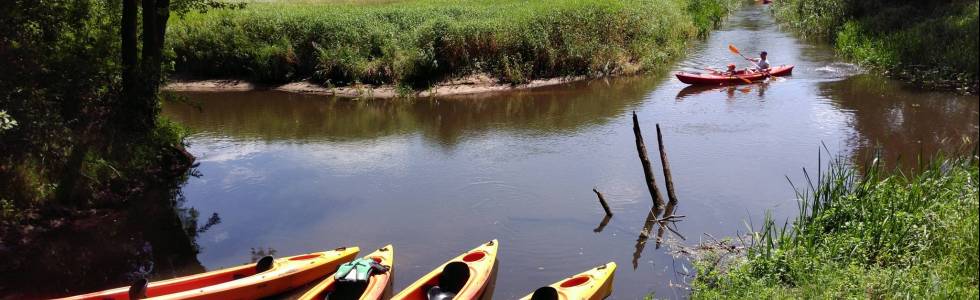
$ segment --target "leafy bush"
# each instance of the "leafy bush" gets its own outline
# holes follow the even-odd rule
[[[868,1],[846,0],[812,1],[789,0],[774,2],[776,16],[805,35],[832,39],[841,55],[854,60],[866,66],[882,69],[896,76],[929,86],[940,87],[966,87],[975,90],[980,70],[978,39],[978,9],[980,1],[972,0],[940,1],[890,1],[882,0]]]

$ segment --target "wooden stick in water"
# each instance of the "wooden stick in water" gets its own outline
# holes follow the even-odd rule
[[[674,187],[670,168],[664,144],[660,127],[658,122],[656,127],[659,149],[660,153],[667,191],[669,199],[669,203],[677,203],[678,200],[674,191]]]
[[[643,167],[647,185],[653,201],[654,207],[659,208],[663,207],[664,203],[660,190],[656,184],[650,161],[647,155],[647,151],[643,139],[639,125],[637,116],[634,110],[633,115],[633,129],[639,158]]]
[[[603,195],[595,188],[593,188],[594,193],[596,194],[601,205],[607,216],[612,216],[613,214]]]

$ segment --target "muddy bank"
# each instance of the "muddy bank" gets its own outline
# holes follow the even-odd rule
[[[278,85],[264,85],[245,80],[231,79],[210,79],[202,80],[180,79],[173,80],[165,86],[163,90],[176,91],[211,92],[272,90],[307,94],[324,95],[349,98],[363,98],[428,97],[473,94],[506,91],[548,86],[583,80],[587,78],[586,76],[563,77],[546,79],[534,80],[528,83],[516,85],[502,83],[486,75],[481,74],[450,80],[435,85],[431,88],[421,91],[413,91],[401,89],[394,85],[376,85],[366,84],[338,87],[330,87],[308,81],[301,81]]]

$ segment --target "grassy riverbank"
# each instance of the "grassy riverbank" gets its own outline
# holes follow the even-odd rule
[[[775,1],[773,5],[776,17],[807,36],[826,38],[834,42],[840,54],[864,65],[878,69],[891,75],[928,87],[976,92],[979,72],[978,61],[978,5],[980,1],[972,0],[937,1],[834,0],[822,1],[787,0]]]
[[[809,191],[801,195],[800,216],[789,226],[766,220],[764,228],[752,238],[744,239],[749,246],[743,251],[722,251],[704,257],[698,262],[699,272],[694,289],[693,297],[708,299],[731,298],[929,298],[974,299],[978,296],[978,163],[974,154],[968,159],[938,159],[914,175],[884,172],[884,167],[876,163],[860,174],[845,165],[836,164],[817,182],[796,187]]]
[[[706,35],[738,4],[738,0],[654,0],[460,1],[438,0],[399,1],[320,1],[249,2],[244,9],[227,9],[189,15],[173,21],[168,37],[177,73],[200,77],[242,77],[265,83],[279,83],[310,78],[328,86],[343,86],[355,83],[392,84],[411,89],[423,89],[443,80],[477,73],[488,74],[504,83],[525,83],[534,79],[567,76],[598,76],[634,73],[665,66],[684,52],[690,42]]]

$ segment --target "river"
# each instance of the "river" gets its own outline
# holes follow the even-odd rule
[[[978,140],[978,97],[920,91],[895,81],[868,74],[836,58],[830,45],[800,40],[775,24],[765,7],[751,5],[735,13],[723,27],[693,48],[690,55],[670,69],[677,71],[736,62],[748,65],[727,50],[732,43],[747,54],[767,50],[772,64],[796,64],[793,75],[760,84],[710,89],[690,89],[668,73],[586,81],[528,90],[447,98],[403,100],[342,99],[276,92],[183,93],[190,103],[165,103],[164,114],[191,129],[189,151],[199,158],[198,177],[191,178],[182,189],[187,205],[206,215],[217,213],[222,221],[199,236],[199,261],[209,270],[248,262],[254,251],[274,250],[279,257],[349,245],[361,246],[363,254],[389,243],[396,247],[396,292],[446,260],[493,238],[501,240],[495,298],[512,299],[598,264],[614,260],[619,266],[612,299],[638,299],[652,292],[657,297],[686,297],[691,263],[671,255],[671,248],[639,238],[652,206],[634,144],[630,115],[636,111],[652,156],[658,183],[663,184],[656,149],[655,123],[661,125],[679,200],[675,213],[688,218],[676,224],[677,233],[664,233],[667,240],[694,245],[708,234],[718,237],[744,232],[750,219],[757,224],[767,210],[780,222],[796,215],[794,192],[786,178],[802,183],[802,168],[815,169],[822,143],[833,154],[858,162],[879,144],[888,162],[913,160],[917,154],[956,149],[964,139]],[[615,214],[602,229],[603,213],[591,188],[604,192]]]

